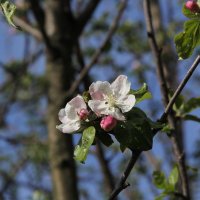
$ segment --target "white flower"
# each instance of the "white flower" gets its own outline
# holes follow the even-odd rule
[[[89,113],[87,111],[87,107],[82,97],[83,96],[77,95],[77,96],[67,103],[65,108],[60,110],[58,116],[59,116],[59,120],[63,123],[55,127],[64,133],[72,133],[80,129],[81,127],[81,120],[85,119],[86,117],[83,118],[83,111],[85,111],[85,113]]]
[[[92,100],[89,101],[88,104],[92,111],[93,111],[98,115],[110,115],[117,119],[118,120],[125,120],[123,113],[130,111],[135,104],[135,96],[130,94],[128,94],[130,90],[130,85],[132,84],[128,81],[126,76],[122,75],[121,75],[116,78],[116,80],[111,84],[108,82],[97,81],[97,82],[91,84],[89,88],[89,92],[91,96]]]

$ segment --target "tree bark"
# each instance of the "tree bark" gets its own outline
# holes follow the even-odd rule
[[[46,51],[47,77],[49,86],[48,93],[48,113],[47,120],[49,139],[50,162],[52,175],[53,191],[54,200],[79,200],[78,194],[77,183],[76,166],[73,157],[73,143],[71,135],[61,133],[56,129],[56,125],[61,124],[58,120],[58,113],[68,100],[65,99],[65,95],[75,76],[75,71],[72,65],[72,59],[73,49],[76,39],[76,35],[74,30],[74,21],[71,13],[69,1],[59,0],[61,1],[48,0],[46,1],[45,18],[46,18],[45,29],[50,43],[47,47]]]

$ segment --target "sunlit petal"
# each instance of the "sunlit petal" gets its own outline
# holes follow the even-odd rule
[[[55,127],[57,128],[57,129],[64,133],[72,133],[78,131],[80,128],[80,121],[70,121],[70,122],[65,124],[61,124]]]
[[[106,96],[111,95],[112,93],[111,86],[110,88],[110,83],[106,82],[98,81],[96,82],[91,84],[91,86],[89,88],[89,92],[92,98],[92,99],[97,100],[104,100]]]
[[[135,104],[136,100],[134,95],[128,95],[122,98],[119,98],[117,101],[116,105],[120,108],[123,113],[127,112],[131,110]]]
[[[131,83],[128,80],[127,76],[121,75],[117,77],[115,81],[111,84],[111,87],[113,91],[116,98],[120,98],[118,97],[123,96],[127,95],[130,90]]]
[[[96,113],[98,115],[102,114],[106,114],[108,112],[109,106],[107,102],[106,101],[96,100],[90,100],[88,103],[88,104],[92,111]]]

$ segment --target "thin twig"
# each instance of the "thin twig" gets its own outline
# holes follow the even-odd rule
[[[117,15],[113,22],[109,31],[102,44],[98,49],[91,59],[90,63],[85,66],[80,73],[76,81],[72,85],[69,90],[67,94],[68,97],[70,97],[76,90],[80,84],[81,82],[87,74],[90,69],[94,66],[100,57],[108,43],[111,39],[113,35],[117,29],[119,24],[119,22],[126,7],[127,3],[128,0],[123,0],[120,7]]]
[[[200,62],[200,55],[197,56],[197,57],[190,68],[182,81],[173,95],[168,104],[161,118],[161,121],[164,121],[171,110],[173,105],[175,102],[177,98],[182,91],[185,86],[195,70],[198,66]]]
[[[144,9],[147,32],[149,40],[150,46],[154,55],[155,61],[156,59],[157,69],[156,67],[157,71],[159,80],[161,91],[163,95],[163,102],[165,106],[167,105],[169,100],[168,96],[168,92],[167,83],[164,74],[162,59],[161,57],[162,49],[158,47],[153,26],[152,13],[151,15],[150,5],[150,1],[148,0],[144,0]]]
[[[128,166],[127,166],[123,175],[120,180],[120,181],[118,185],[111,195],[109,200],[111,200],[115,197],[124,189],[123,184],[125,184],[125,182],[130,173],[141,153],[142,152],[138,152],[134,155],[132,154],[131,160],[129,162]],[[178,96],[182,90],[185,86],[188,81],[191,77],[191,76],[194,71],[194,66],[198,65],[200,57],[199,55],[195,60],[194,62],[188,71],[187,74],[178,87],[174,94],[176,94],[178,95],[174,96],[174,101],[172,102],[170,101],[167,105],[168,109],[167,113],[166,110],[161,117],[159,121],[161,121],[163,115],[165,114],[167,118],[167,114],[168,116],[170,112],[172,108],[172,107]],[[182,160],[183,155],[178,158],[178,159]],[[155,135],[158,131],[160,130],[156,130]],[[182,88],[180,92],[177,92],[181,89],[179,88]],[[186,196],[183,197],[188,199],[188,197],[184,197]],[[184,196],[182,194],[180,195]],[[190,77],[189,75],[190,73]],[[183,84],[184,82],[184,86]],[[126,177],[125,175],[126,173]],[[170,105],[172,106],[169,106]]]
[[[134,151],[133,149],[131,158],[120,180],[117,186],[113,192],[112,193],[109,199],[109,200],[113,200],[117,197],[120,192],[129,186],[129,185],[126,181],[130,173],[136,162],[138,158],[141,153],[141,151]]]
[[[150,5],[150,0],[144,0],[144,8],[145,16],[147,27],[148,37],[150,42],[150,46],[154,55],[156,62],[157,66],[157,72],[159,80],[161,91],[166,109],[165,112],[167,111],[167,114],[162,115],[161,120],[162,118],[162,120],[168,116],[168,121],[170,125],[174,128],[176,127],[176,119],[174,114],[170,113],[172,106],[174,103],[177,97],[180,93],[189,79],[191,77],[192,73],[197,66],[192,67],[191,73],[189,73],[188,79],[185,80],[180,86],[177,93],[175,92],[176,95],[171,103],[169,103],[168,90],[165,77],[164,75],[164,71],[162,63],[161,50],[159,50],[158,45],[156,41],[153,24]],[[189,200],[190,198],[189,182],[186,169],[184,153],[179,141],[178,136],[174,130],[171,135],[171,139],[175,156],[177,160],[180,175],[182,186],[182,194]]]
[[[14,16],[13,19],[15,24],[18,26],[24,31],[28,33],[38,40],[40,41],[42,40],[42,36],[40,32],[37,28],[33,27],[34,26],[26,22],[20,18],[16,16]]]

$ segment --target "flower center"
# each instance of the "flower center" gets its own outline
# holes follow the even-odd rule
[[[107,101],[110,107],[114,107],[116,103],[116,101],[113,95],[109,95],[111,96],[108,96]]]

